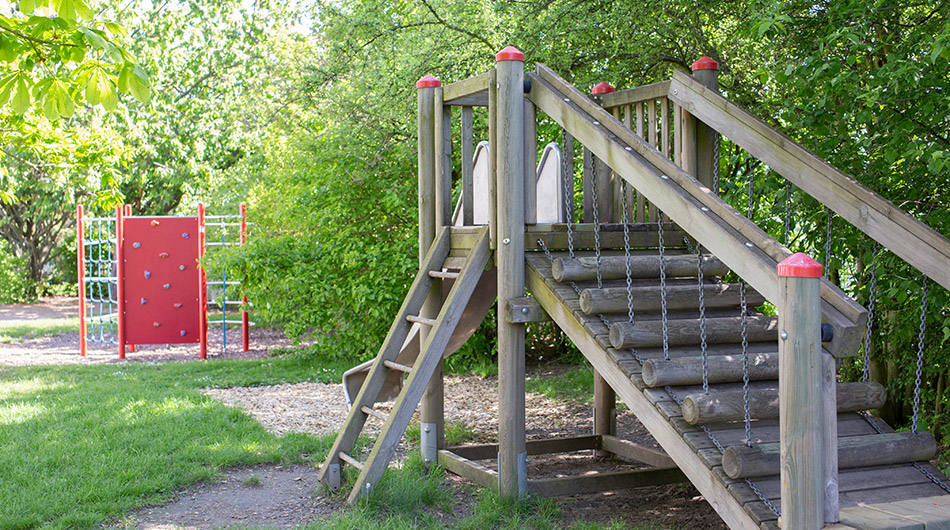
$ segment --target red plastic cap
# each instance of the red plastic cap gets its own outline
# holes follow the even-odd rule
[[[441,81],[431,75],[425,75],[417,81],[416,86],[418,88],[432,88],[441,86]]]
[[[496,61],[524,61],[524,54],[518,49],[512,46],[508,46],[496,54]]]
[[[714,60],[708,56],[704,56],[694,62],[691,66],[691,71],[704,70],[719,70],[719,64]]]
[[[822,276],[822,265],[817,262],[804,253],[796,253],[784,260],[777,265],[777,276],[784,277],[818,278]]]
[[[607,82],[601,82],[594,86],[592,90],[592,94],[603,94],[615,92],[615,88],[611,84]]]

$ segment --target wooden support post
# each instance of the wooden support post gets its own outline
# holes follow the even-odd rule
[[[434,88],[433,117],[434,135],[435,200],[436,227],[452,225],[452,168],[451,107],[442,105],[442,86]]]
[[[498,149],[496,149],[498,142],[498,116],[499,112],[498,93],[498,73],[496,68],[489,72],[488,106],[489,122],[489,190],[488,199],[490,246],[492,250],[497,249],[498,191],[497,168]]]
[[[503,301],[524,295],[525,279],[524,248],[524,169],[525,165],[524,118],[524,54],[513,47],[507,47],[496,55],[497,89],[496,143],[492,145],[492,151],[497,153],[496,168],[498,191],[498,243],[496,257],[498,280],[498,299]],[[499,453],[498,458],[499,494],[506,497],[520,497],[527,492],[525,421],[525,325],[506,322],[503,311],[498,311],[499,425]]]
[[[821,382],[823,412],[822,416],[823,442],[824,521],[828,524],[836,524],[839,520],[838,469],[838,445],[837,428],[838,406],[838,385],[836,381],[836,371],[837,365],[833,355],[822,349],[821,356],[822,367]],[[886,397],[883,387],[876,383],[865,383],[878,387],[882,394]],[[885,399],[880,399],[879,407],[883,405]]]
[[[537,166],[538,162],[537,143],[537,114],[535,105],[529,101],[525,100],[524,105],[524,138],[525,166],[524,171],[525,185],[524,202],[525,216],[524,223],[533,225],[537,223]]]
[[[421,267],[435,236],[436,227],[444,222],[443,199],[439,200],[443,190],[442,175],[436,170],[442,168],[442,119],[441,82],[432,76],[426,75],[417,82],[418,115],[419,229],[419,262]],[[437,454],[443,435],[443,386],[441,362],[430,380],[422,399],[420,407],[421,438],[420,442],[421,456],[426,463],[437,462]],[[441,303],[441,282],[435,281],[418,316],[434,319],[438,314]],[[424,344],[430,330],[425,325],[419,331],[420,345]]]
[[[616,394],[599,372],[594,368],[594,435],[616,435]],[[615,196],[611,176],[611,170],[603,161],[592,156],[593,164],[593,185],[597,187],[597,195],[598,217],[600,222],[619,222],[621,213],[613,208],[619,198],[619,193]],[[601,95],[615,92],[615,88],[607,82],[601,82],[593,87],[592,93],[596,100]],[[594,451],[595,456],[603,457],[608,456],[609,452],[599,449]],[[585,209],[585,218],[587,213]]]
[[[461,112],[461,170],[462,178],[463,226],[470,226],[474,225],[474,198],[473,165],[474,147],[473,124],[473,108],[469,106],[463,106]]]
[[[694,174],[699,181],[712,190],[714,182],[714,164],[718,164],[715,149],[718,133],[713,129],[700,121],[696,120],[695,137],[696,173]],[[694,77],[702,84],[718,93],[718,86],[719,66],[716,61],[708,57],[702,57],[691,66]],[[719,190],[713,190],[717,195]]]
[[[804,254],[798,252],[777,265],[780,293],[780,330],[779,351],[780,365],[779,382],[782,528],[794,530],[815,530],[824,527],[824,456],[822,370],[821,346],[819,332],[821,312],[819,282],[822,266]]]

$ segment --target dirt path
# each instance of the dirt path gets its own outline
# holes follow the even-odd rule
[[[313,465],[282,466],[266,465],[223,470],[220,482],[198,484],[177,493],[174,499],[165,505],[138,509],[112,528],[169,529],[176,528],[203,529],[237,527],[287,528],[316,521],[342,509],[338,502],[321,494]],[[688,529],[726,528],[709,505],[690,485],[645,487],[632,490],[558,498],[565,527],[576,521],[622,522],[626,526],[665,526]],[[338,430],[348,413],[340,384],[303,383],[271,386],[208,390],[209,395],[246,411],[277,436],[293,431],[320,435]],[[0,371],[3,365],[72,364],[136,362],[165,362],[197,359],[196,345],[164,345],[142,346],[125,361],[118,361],[114,345],[90,343],[88,357],[79,357],[78,332],[52,337],[32,339],[0,345]],[[497,378],[446,377],[446,421],[465,424],[476,432],[474,442],[485,443],[497,440]],[[588,434],[592,429],[591,411],[588,405],[553,400],[531,393],[526,396],[527,435],[531,439]],[[637,464],[594,459],[588,452],[532,458],[529,474],[533,477],[617,471],[637,468]],[[239,330],[228,332],[229,353],[221,353],[221,331],[213,326],[209,331],[209,355],[213,358],[266,358],[272,348],[293,344],[276,331],[253,329],[251,352],[238,352]],[[0,321],[26,320],[75,316],[75,299],[50,299],[28,306],[0,306]],[[618,432],[625,438],[657,448],[656,443],[631,413],[625,412],[618,415]],[[456,487],[457,507],[445,522],[469,511],[474,499]],[[536,371],[532,377],[550,377],[563,367]],[[466,481],[448,474],[446,483],[458,486]]]

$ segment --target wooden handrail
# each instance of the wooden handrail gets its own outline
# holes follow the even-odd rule
[[[950,290],[950,240],[828,163],[750,113],[703,86],[685,72],[675,71],[669,92],[670,99],[760,160],[873,239],[879,242],[905,261],[944,287]]]
[[[668,80],[659,82],[628,89],[620,90],[610,93],[594,95],[593,98],[605,108],[609,109],[622,106],[640,103],[667,97],[671,81]]]
[[[488,90],[491,72],[490,71],[479,75],[456,82],[443,87],[443,104],[447,105],[462,106],[488,106]]]
[[[543,65],[538,65],[538,72],[527,76],[533,84],[528,98],[655,204],[691,235],[695,237],[755,288],[761,294],[774,303],[779,301],[775,267],[777,262],[791,254],[787,249],[626,127],[598,105]],[[866,321],[866,310],[824,279],[821,286],[823,318],[835,328],[835,339],[827,348],[838,356],[855,355],[860,338],[860,329]]]

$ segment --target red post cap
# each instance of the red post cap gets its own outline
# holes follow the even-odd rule
[[[425,75],[417,81],[416,86],[418,88],[432,88],[441,86],[441,81],[431,75]]]
[[[777,275],[781,277],[820,278],[822,275],[822,265],[817,262],[804,253],[796,253],[784,260],[777,265]]]
[[[511,60],[514,61],[524,61],[524,54],[520,50],[512,46],[508,46],[496,54],[496,62]]]
[[[691,71],[704,70],[719,70],[719,65],[716,61],[711,58],[707,56],[703,56],[692,64],[691,67]]]
[[[615,92],[615,88],[611,84],[607,82],[601,82],[594,86],[592,90],[592,94],[602,94],[611,93]]]

